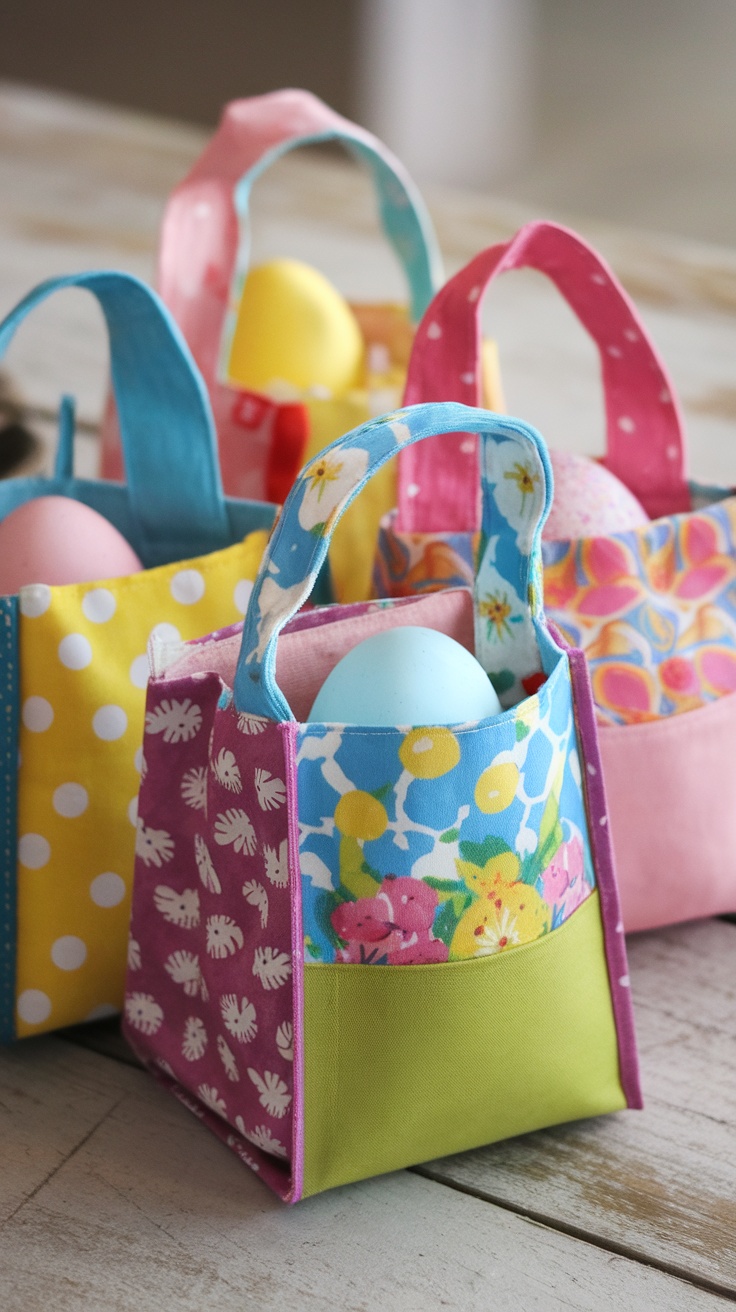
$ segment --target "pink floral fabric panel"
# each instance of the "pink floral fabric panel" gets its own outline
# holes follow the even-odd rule
[[[144,734],[144,771],[139,800],[135,877],[125,1012],[126,1037],[172,1091],[282,1194],[289,1192],[288,1168],[292,1158],[294,1014],[288,846],[286,761],[283,728],[270,722],[237,714],[216,675],[199,674],[180,679],[150,682]]]
[[[699,512],[679,514],[648,523],[644,528],[580,541],[544,544],[544,588],[548,614],[571,645],[582,649],[587,657],[598,718],[604,724],[642,723],[693,710],[736,691],[736,498],[730,497]]]

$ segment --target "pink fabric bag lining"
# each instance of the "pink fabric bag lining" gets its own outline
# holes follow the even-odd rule
[[[305,721],[322,683],[341,658],[362,640],[378,632],[405,625],[419,625],[445,633],[474,653],[474,627],[472,595],[469,589],[458,588],[404,600],[392,605],[358,605],[305,613],[285,629],[279,640],[277,656],[277,679],[297,721]],[[232,687],[241,643],[241,627],[237,626],[226,635],[178,649],[173,661],[166,661],[167,676],[172,678],[197,673],[216,673],[228,687]]]

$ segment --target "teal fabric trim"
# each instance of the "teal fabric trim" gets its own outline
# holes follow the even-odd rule
[[[0,1043],[7,1043],[15,1038],[15,1013],[17,914],[16,883],[17,857],[17,796],[19,709],[18,614],[18,598],[0,598],[0,743],[2,747],[2,764],[0,772]]]
[[[255,180],[282,156],[299,146],[337,140],[369,167],[377,195],[380,219],[384,230],[404,270],[409,287],[412,321],[419,322],[442,281],[442,263],[431,220],[419,193],[406,175],[393,168],[390,158],[379,155],[368,143],[333,130],[286,141],[266,152],[254,167],[242,177],[235,189],[234,201],[241,225],[241,239],[236,262],[235,291],[240,292],[250,261],[250,235],[247,221],[251,190]]]
[[[230,545],[231,537],[220,475],[214,426],[206,389],[178,326],[155,292],[131,275],[107,271],[93,271],[48,280],[35,288],[0,323],[0,359],[4,354],[16,331],[27,315],[50,295],[66,288],[85,288],[97,298],[105,317],[109,333],[111,368],[125,464],[130,515],[136,530],[131,534],[122,530],[147,565],[207,553]],[[0,489],[0,515],[10,512],[17,490],[12,479],[10,493]],[[62,414],[62,433],[68,443],[71,419],[68,405]],[[43,493],[60,491],[53,480],[45,480]]]

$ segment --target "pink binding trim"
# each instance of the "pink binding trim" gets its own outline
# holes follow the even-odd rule
[[[293,1101],[291,1187],[285,1201],[295,1203],[301,1199],[303,1191],[304,1151],[304,979],[303,934],[301,895],[301,877],[299,853],[296,749],[298,726],[294,720],[282,723],[287,780],[288,818],[288,861],[291,907],[292,980],[293,988]]]
[[[624,931],[620,902],[616,880],[603,774],[595,723],[595,713],[588,669],[584,654],[579,649],[569,648],[553,629],[556,641],[567,651],[569,662],[576,720],[581,748],[581,763],[600,902],[604,941],[613,1009],[618,1040],[621,1083],[629,1108],[643,1107]]]
[[[528,267],[544,273],[554,282],[597,344],[600,353],[607,419],[607,454],[603,463],[635,493],[652,517],[692,509],[686,478],[684,422],[666,367],[651,342],[635,308],[608,265],[573,231],[553,223],[535,222],[524,226],[509,242],[493,246],[480,253],[437,293],[416,334],[405,394],[405,403],[453,400],[476,406],[482,404],[480,376],[481,308],[484,292],[496,276],[510,269]],[[479,483],[477,445],[467,434],[447,434],[404,449],[399,455],[399,495],[397,527],[402,532],[469,532],[479,528]]]

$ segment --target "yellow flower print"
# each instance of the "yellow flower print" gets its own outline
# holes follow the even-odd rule
[[[513,853],[504,853],[490,859],[482,869],[467,862],[458,861],[457,866],[466,883],[478,896],[459,921],[450,945],[449,960],[462,960],[477,956],[493,954],[537,939],[549,930],[549,909],[534,887],[515,880],[519,862]]]
[[[474,793],[475,803],[484,814],[494,814],[506,809],[515,798],[519,780],[519,770],[513,760],[490,765],[478,778]]]
[[[361,482],[365,476],[368,464],[368,451],[357,447],[342,450],[339,456],[328,451],[314,458],[306,467],[301,477],[304,492],[298,513],[299,524],[305,530],[323,532],[342,508],[349,495]]]
[[[518,877],[520,863],[516,854],[509,850],[500,853],[490,858],[483,867],[468,861],[457,859],[456,864],[458,873],[470,891],[480,897],[493,888],[499,880],[511,885]]]
[[[305,471],[304,480],[308,485],[311,493],[315,493],[318,501],[322,499],[323,492],[329,483],[337,481],[342,470],[342,462],[323,456],[312,466]]]
[[[399,749],[399,758],[405,769],[417,779],[435,779],[447,773],[457,765],[460,759],[460,748],[456,737],[449,729],[441,727],[415,729],[406,735]]]
[[[530,465],[515,461],[511,469],[504,472],[504,478],[514,482],[521,493],[521,512],[523,515],[526,505],[526,497],[533,494],[540,478],[533,470]]]
[[[334,817],[336,827],[344,836],[358,840],[367,841],[379,838],[384,832],[388,824],[388,817],[383,804],[370,794],[362,790],[352,790],[342,796],[337,804]]]
[[[512,612],[512,608],[508,601],[507,593],[487,593],[479,602],[478,606],[479,614],[487,620],[488,634],[490,638],[500,641],[503,636],[510,636],[511,630],[508,620]]]

